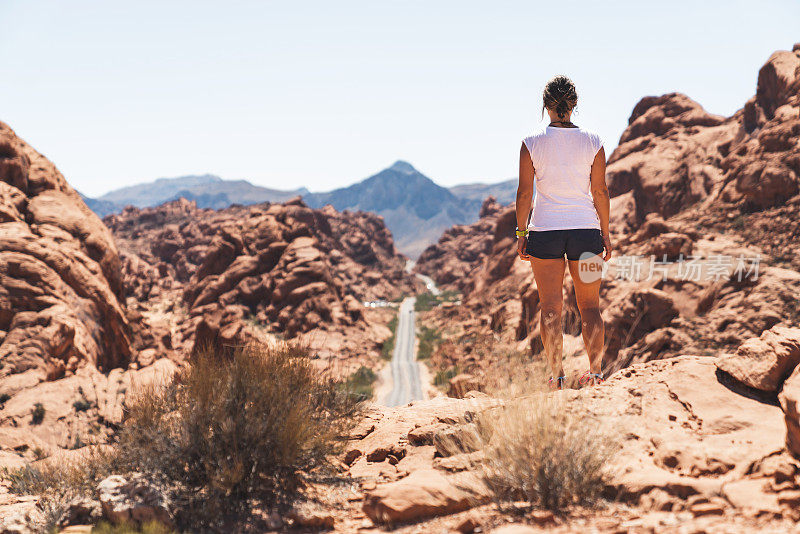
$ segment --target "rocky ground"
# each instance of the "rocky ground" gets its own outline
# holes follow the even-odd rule
[[[633,365],[616,374],[601,386],[532,395],[559,396],[564,409],[575,412],[592,424],[601,424],[616,437],[605,494],[609,500],[593,508],[571,508],[560,514],[531,508],[523,502],[509,503],[503,512],[492,503],[492,495],[481,476],[482,451],[453,453],[446,439],[464,434],[482,412],[502,410],[509,400],[470,390],[463,399],[441,397],[396,408],[374,408],[364,419],[342,457],[342,478],[335,483],[312,483],[288,524],[297,526],[316,521],[340,532],[570,532],[587,529],[602,532],[800,532],[800,469],[796,404],[800,390],[800,359],[800,329],[775,327],[762,337],[748,340],[734,354],[711,357],[685,355]]]

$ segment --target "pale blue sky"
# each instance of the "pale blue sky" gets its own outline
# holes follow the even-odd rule
[[[800,1],[742,1],[601,2],[341,1],[270,2],[0,0],[0,119],[56,163],[74,187],[95,196],[115,188],[160,177],[209,172],[228,178],[243,178],[267,187],[325,190],[355,182],[403,158],[443,185],[477,181],[499,181],[516,175],[520,139],[540,124],[541,90],[548,77],[561,72],[575,79],[580,97],[578,123],[600,132],[610,154],[634,105],[642,96],[677,91],[690,95],[711,112],[730,115],[755,92],[757,70],[775,49],[790,49],[800,38]]]

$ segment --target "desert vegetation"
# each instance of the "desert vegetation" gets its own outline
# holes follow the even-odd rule
[[[376,373],[371,369],[362,365],[357,370],[350,374],[342,384],[342,388],[349,394],[354,396],[359,401],[364,401],[372,399],[374,393],[373,388],[374,383],[377,379]]]
[[[441,342],[442,338],[441,332],[437,329],[422,325],[419,330],[418,338],[419,342],[417,358],[421,360],[429,360],[439,342]]]
[[[441,292],[438,296],[428,291],[417,295],[415,306],[415,311],[420,312],[428,311],[444,302],[456,302],[461,298],[458,292],[451,290]]]
[[[561,392],[550,392],[546,386],[546,373],[541,363],[509,358],[507,363],[484,377],[494,397],[502,400],[501,404],[479,411],[476,415],[461,423],[461,431],[446,436],[439,446],[450,454],[479,453],[473,467],[486,484],[495,503],[502,509],[512,502],[525,501],[531,506],[559,513],[573,506],[589,507],[598,504],[611,475],[606,462],[618,446],[612,434],[606,431],[602,417],[582,409],[583,399],[569,399]]]
[[[571,505],[591,505],[598,502],[609,474],[605,463],[613,447],[611,437],[601,431],[602,422],[566,411],[561,396],[539,394],[524,398],[518,398],[502,407],[481,414],[476,423],[476,436],[484,454],[481,471],[497,502],[502,503],[523,499],[535,505],[557,512]]]
[[[112,446],[92,448],[77,462],[45,462],[3,474],[13,493],[42,496],[42,509],[49,510],[43,519],[44,527],[57,526],[72,497],[93,498],[98,482],[112,474],[139,474],[163,492],[174,505],[176,528],[224,531],[241,521],[253,521],[254,512],[287,504],[307,474],[325,468],[327,458],[337,450],[359,410],[356,397],[336,382],[319,378],[305,348],[284,344],[269,348],[253,344],[224,357],[211,351],[200,351],[188,368],[165,384],[153,384],[134,392],[126,413],[125,421]]]
[[[391,332],[391,336],[382,342],[381,349],[381,357],[385,360],[391,360],[396,340],[396,333],[398,322],[398,317],[396,312],[387,325]]]

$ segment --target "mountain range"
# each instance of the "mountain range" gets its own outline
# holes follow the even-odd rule
[[[481,203],[487,196],[495,196],[502,205],[513,201],[516,189],[516,179],[491,184],[479,183],[457,185],[449,188],[440,186],[405,161],[398,161],[389,167],[355,184],[326,192],[311,192],[304,188],[289,190],[277,190],[255,185],[245,180],[226,180],[212,174],[184,176],[175,178],[160,178],[154,181],[116,189],[97,198],[82,196],[87,205],[101,217],[119,212],[128,204],[140,208],[156,206],[182,197],[197,202],[198,207],[220,209],[236,204],[246,205],[267,202],[282,202],[299,195],[312,209],[330,204],[339,211],[348,210],[369,211],[382,216],[393,235],[398,250],[413,260],[429,245],[437,241],[444,230],[458,224],[469,224],[477,220]]]

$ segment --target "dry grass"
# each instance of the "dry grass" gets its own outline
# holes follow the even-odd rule
[[[326,459],[343,442],[359,408],[353,397],[332,381],[321,379],[309,359],[307,349],[287,344],[272,348],[249,346],[224,357],[206,350],[196,355],[189,369],[166,384],[144,387],[130,400],[125,422],[113,450],[96,455],[96,461],[85,464],[54,463],[25,469],[5,475],[15,493],[26,494],[91,494],[98,482],[111,473],[140,472],[166,489],[178,509],[177,522],[181,528],[221,531],[256,507],[270,506],[289,498],[302,480],[303,473],[325,465]]]
[[[29,465],[14,471],[3,470],[0,475],[8,485],[9,492],[21,495],[39,495],[39,500],[37,504],[38,514],[31,518],[31,529],[38,532],[60,532],[59,524],[72,500],[80,497],[92,495],[98,483],[119,468],[116,453],[107,448],[87,447],[79,460],[65,461],[58,457],[52,457],[33,466]]]
[[[209,351],[197,354],[188,372],[166,388],[140,393],[132,404],[118,447],[123,463],[181,486],[186,509],[192,510],[195,499],[207,519],[222,517],[253,499],[262,504],[270,504],[294,491],[300,480],[300,473],[324,464],[327,456],[334,451],[354,420],[357,407],[352,398],[330,381],[321,380],[308,358],[307,350],[287,344],[274,348],[250,346],[234,353],[230,359],[221,359]]]
[[[476,426],[479,430],[485,457],[482,467],[485,479],[499,501],[523,499],[556,512],[573,504],[588,505],[597,501],[602,493],[607,475],[606,462],[613,448],[611,438],[600,430],[601,426],[597,421],[579,416],[565,410],[560,394],[537,395],[508,402],[504,407],[492,410],[477,419]]]
[[[511,361],[510,365],[516,372],[512,374],[501,373],[505,379],[491,376],[495,396],[503,398],[503,404],[478,413],[469,423],[462,425],[458,440],[453,440],[445,446],[454,454],[478,450],[482,453],[476,467],[499,505],[514,501],[525,500],[536,506],[559,512],[573,505],[588,506],[599,501],[610,474],[607,468],[607,461],[616,449],[616,440],[604,428],[603,421],[582,405],[582,401],[571,391],[550,391],[545,388],[544,367],[534,362],[524,365]]]

